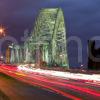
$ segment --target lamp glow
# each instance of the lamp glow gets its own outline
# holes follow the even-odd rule
[[[5,28],[4,27],[0,27],[0,36],[5,36]]]

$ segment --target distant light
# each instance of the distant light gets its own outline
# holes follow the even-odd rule
[[[13,48],[13,46],[9,46],[9,48]]]
[[[1,26],[0,27],[0,36],[5,36],[5,28]]]
[[[0,57],[2,60],[3,58],[3,56]]]
[[[0,33],[3,33],[4,31],[5,30],[1,28],[0,31]]]
[[[61,58],[63,55],[60,55]]]
[[[81,67],[85,66],[83,65],[82,63]]]
[[[63,56],[64,58],[64,54],[63,54],[58,55],[62,58]]]

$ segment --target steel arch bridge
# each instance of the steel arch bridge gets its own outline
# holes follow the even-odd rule
[[[27,63],[31,62],[32,63],[36,63],[40,65],[41,62],[47,62],[45,63],[49,66],[59,66],[69,68],[69,65],[67,51],[66,41],[67,43],[66,36],[66,31],[65,27],[64,18],[63,12],[61,8],[56,8],[48,9],[50,8],[46,9],[41,9],[39,14],[35,22],[35,25],[33,31],[31,33],[30,37],[27,38],[25,42],[23,48],[25,50],[20,50],[21,49],[13,48],[16,49],[16,54],[18,59],[18,54],[20,58],[21,60],[17,59],[20,61],[25,61]],[[19,54],[17,53],[19,52],[18,50],[22,51],[23,51],[23,52]],[[20,55],[21,54],[23,54],[23,58],[22,56],[20,57]],[[14,54],[13,51],[12,54]],[[23,53],[24,52],[24,55]],[[13,59],[13,56],[12,57]]]
[[[44,61],[49,65],[55,65],[55,64],[59,66],[64,66],[69,67],[67,52],[66,41],[67,43],[66,38],[66,32],[65,28],[64,17],[63,12],[61,8],[55,8],[53,9],[41,9],[39,14],[36,20],[34,28],[31,34],[31,36],[28,40],[30,49],[29,51],[32,53],[33,51],[34,55],[33,60],[36,62]]]

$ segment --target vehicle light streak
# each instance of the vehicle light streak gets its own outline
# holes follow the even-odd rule
[[[82,87],[82,83],[80,81],[80,84],[76,82],[71,82],[70,80],[68,84],[68,80],[71,78],[67,78],[67,80],[61,76],[62,77],[58,76],[60,77],[53,75],[52,74],[52,73],[50,75],[50,72],[53,72],[53,71],[49,71],[45,72],[45,69],[43,72],[43,69],[41,73],[40,70],[42,69],[35,70],[37,69],[32,70],[34,69],[30,69],[28,68],[27,74],[25,71],[27,70],[24,68],[26,70],[23,70],[23,67],[21,70],[18,66],[18,70],[17,68],[13,68],[9,69],[11,68],[7,66],[7,68],[3,67],[0,68],[1,72],[2,72],[9,75],[9,76],[13,77],[22,81],[24,81],[32,85],[34,85],[42,87],[42,88],[51,90],[57,92],[59,94],[61,94],[66,97],[76,100],[81,100],[81,98],[79,97],[74,96],[71,94],[67,93],[61,89],[63,88],[67,90],[68,89],[69,89],[75,92],[75,90],[78,94],[79,93],[90,95],[94,97],[100,97],[100,92],[98,91],[93,90],[95,89],[91,89],[84,87]],[[86,81],[87,80],[83,80],[84,84]],[[98,75],[94,76],[96,77],[97,76],[98,78]],[[84,85],[87,86],[87,85],[88,84]],[[54,73],[55,72],[57,71],[54,71]],[[90,83],[89,85],[91,86]],[[73,74],[72,72],[71,74]],[[79,76],[81,76],[80,74]],[[61,86],[62,88],[60,88]]]
[[[50,75],[63,78],[75,79],[79,79],[86,80],[88,83],[88,81],[95,82],[100,82],[100,75],[94,75],[96,74],[91,75],[83,74],[79,74],[67,72],[53,71],[48,70],[36,69],[32,69],[24,67],[18,66],[18,69],[21,70],[25,70],[29,72],[37,72],[43,74]]]
[[[55,82],[57,80],[59,82],[67,84],[65,83],[67,83],[80,86],[80,85],[83,86],[81,85],[88,86],[94,86],[98,88],[100,88],[100,86],[96,85],[91,84],[93,85],[90,84],[83,84],[85,83],[87,82],[82,83],[84,82],[82,80],[81,84],[77,82],[72,82],[67,80],[69,79],[64,80],[66,79],[63,79],[55,77],[49,77],[45,76],[45,77],[42,75],[38,75],[35,73],[31,74],[33,73],[29,74],[28,73],[28,77],[29,77],[33,78],[34,77],[32,76],[37,77],[42,80],[45,80],[43,79],[48,80],[53,80],[53,82],[55,78]]]
[[[66,88],[67,87],[72,88],[76,90],[80,91],[91,94],[96,96],[100,96],[100,92],[93,91],[92,89],[83,88],[81,87],[80,89],[80,87],[68,84],[66,84],[58,82],[50,81],[43,78],[35,77],[30,77],[32,78],[39,81],[48,83],[52,83],[52,84],[64,86]]]
[[[4,73],[10,76],[22,81],[27,83],[30,84],[34,85],[35,86],[39,86],[40,88],[40,86],[44,89],[49,89],[53,91],[66,97],[74,100],[83,100],[70,94],[66,93],[62,91],[52,87],[52,86],[45,85],[38,83],[30,81],[28,79],[28,82],[25,78],[21,77],[23,75],[21,74],[16,73],[18,74],[16,74],[12,73],[14,74],[7,72],[6,72],[2,70]],[[18,76],[17,77],[17,75],[18,75]],[[21,75],[21,76],[20,77],[20,75]]]

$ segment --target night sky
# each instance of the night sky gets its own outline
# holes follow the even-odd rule
[[[100,35],[100,0],[0,0],[0,24],[1,24],[6,27],[6,34],[7,34],[14,37],[18,40],[22,37],[25,29],[29,29],[30,30],[33,28],[35,19],[39,11],[39,9],[44,8],[53,8],[60,7],[63,9],[65,18],[66,28],[68,37],[73,36],[77,36],[81,38],[83,45],[83,60],[82,65],[83,63],[86,67],[87,61],[87,40],[94,36],[96,36]],[[68,50],[70,62],[70,65],[76,67],[76,66],[80,66],[82,64],[77,62],[77,45],[74,43],[76,42],[71,42],[68,46]]]

